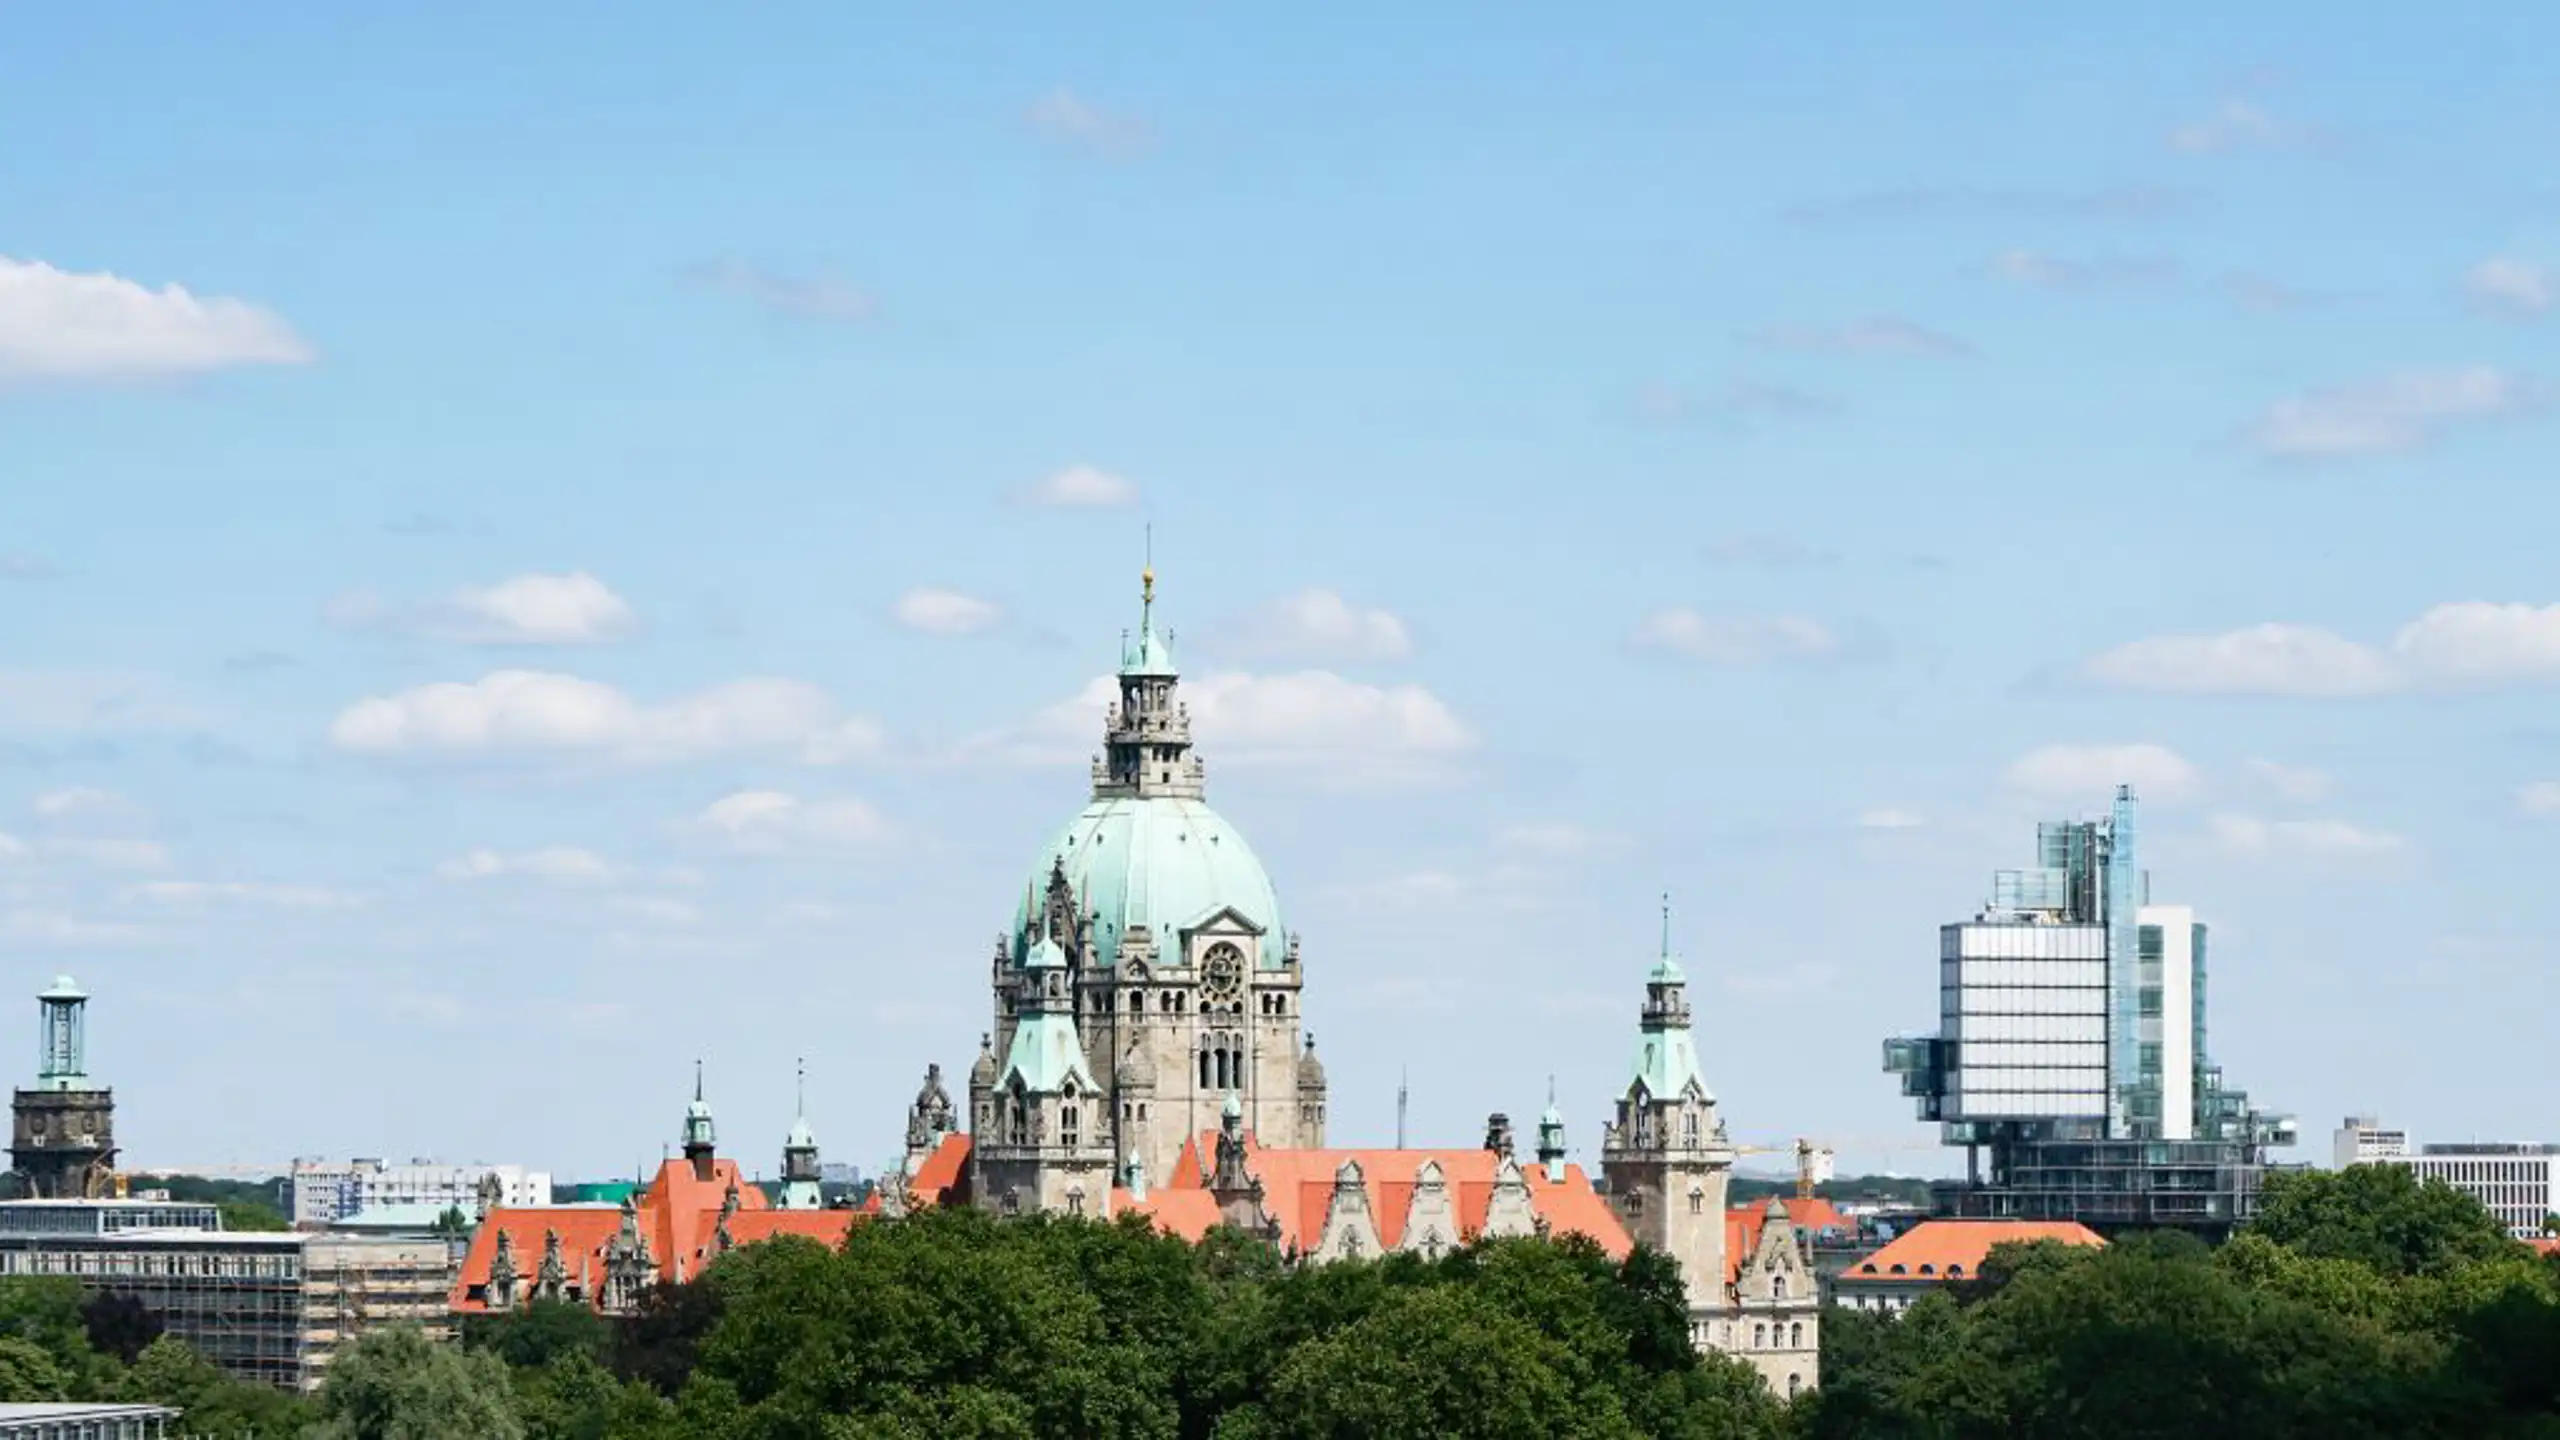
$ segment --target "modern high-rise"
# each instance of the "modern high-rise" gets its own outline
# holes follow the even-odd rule
[[[2358,1164],[2396,1165],[2410,1170],[2422,1181],[2438,1181],[2478,1201],[2519,1240],[2544,1236],[2551,1218],[2560,1214],[2560,1145],[2537,1142],[2468,1142],[2413,1145],[2406,1131],[2385,1127],[2371,1116],[2349,1116],[2334,1136],[2334,1158],[2338,1169]]]
[[[450,1163],[418,1158],[401,1165],[375,1158],[335,1159],[295,1158],[291,1168],[291,1217],[298,1226],[320,1228],[378,1210],[456,1209],[475,1219],[489,1202],[514,1207],[539,1206],[551,1203],[551,1175],[512,1164]]]
[[[1972,919],[1941,927],[1939,951],[1939,1028],[1935,1034],[1886,1041],[1885,1069],[1901,1076],[1923,1119],[1939,1123],[1943,1141],[1967,1151],[1967,1180],[1939,1187],[1940,1213],[1964,1217],[2078,1221],[2099,1229],[2165,1225],[2218,1233],[2246,1219],[2270,1148],[2293,1143],[2293,1121],[2251,1109],[2246,1093],[2226,1086],[2207,1049],[2207,928],[2188,907],[2153,903],[2138,859],[2135,799],[2121,786],[2106,819],[2039,824],[2036,866],[1995,872],[1990,900]]]

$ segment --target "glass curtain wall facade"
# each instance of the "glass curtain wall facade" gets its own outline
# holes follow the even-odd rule
[[[2035,868],[1995,872],[1990,903],[1972,920],[1941,927],[1939,1031],[1885,1042],[1885,1066],[1949,1144],[1966,1148],[1968,1179],[1939,1195],[1941,1213],[1980,1217],[2077,1220],[2095,1226],[2171,1225],[2217,1232],[2247,1218],[2269,1146],[2292,1143],[2292,1121],[2252,1110],[2245,1093],[2227,1089],[2206,1048],[2206,930],[2187,907],[2150,904],[2148,877],[2137,864],[2135,796],[2120,787],[2105,820],[2039,824]]]

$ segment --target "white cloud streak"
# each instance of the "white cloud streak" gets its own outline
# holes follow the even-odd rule
[[[280,318],[255,304],[227,297],[200,297],[173,283],[156,290],[108,272],[71,273],[42,262],[0,256],[0,378],[103,382],[182,376],[253,365],[300,365],[314,359],[313,349]]]
[[[2540,316],[2551,309],[2560,290],[2549,267],[2513,257],[2490,257],[2473,266],[2464,279],[2466,294],[2482,308],[2516,317]]]
[[[2154,743],[2086,745],[2059,744],[2042,747],[2017,759],[2004,775],[2008,786],[2031,799],[2094,807],[2110,800],[2117,785],[2131,785],[2142,799],[2173,805],[2193,798],[2202,790],[2202,778],[2194,766],[2170,749]]]
[[[504,669],[472,682],[444,682],[359,701],[339,714],[329,729],[330,744],[345,753],[376,757],[582,756],[636,763],[665,763],[724,753],[767,752],[793,755],[806,763],[829,764],[873,754],[882,746],[881,730],[870,718],[847,715],[813,685],[782,679],[737,680],[655,704],[643,704],[614,687],[564,674]]]
[[[565,884],[599,885],[612,883],[616,876],[613,866],[592,852],[581,848],[561,846],[508,854],[489,849],[476,849],[437,866],[437,875],[448,880],[463,881],[518,876]]]
[[[1822,659],[1839,655],[1844,648],[1841,638],[1820,620],[1800,615],[1708,615],[1690,608],[1659,609],[1641,620],[1627,638],[1631,648],[1711,665],[1750,665]]]
[[[1141,491],[1135,482],[1081,462],[1055,472],[1015,492],[1015,502],[1033,508],[1056,509],[1125,509],[1138,505]]]
[[[324,618],[344,628],[393,631],[435,641],[484,646],[567,646],[600,644],[624,638],[637,629],[637,616],[625,600],[589,573],[574,572],[563,574],[526,574],[483,587],[466,588],[444,599],[416,604],[391,603],[368,591],[334,597],[323,609]]]
[[[2402,373],[2309,391],[2272,404],[2246,433],[2250,444],[2269,457],[2305,459],[2346,458],[2413,451],[2425,447],[2450,428],[2524,414],[2539,402],[2534,388],[2517,375],[2492,366],[2476,365],[2450,370]]]
[[[892,617],[902,626],[925,634],[948,636],[980,634],[998,628],[1005,618],[1001,607],[990,601],[948,589],[925,587],[908,590],[892,606]]]
[[[893,837],[894,831],[883,815],[868,803],[851,797],[808,801],[782,791],[739,791],[712,803],[688,823],[693,833],[737,853],[767,855],[814,851],[835,851],[875,846]]]
[[[2088,679],[2113,688],[2191,694],[2330,697],[2363,696],[2414,688],[2560,679],[2560,605],[2468,601],[2440,604],[2402,626],[2387,645],[2366,644],[2311,625],[2269,623],[2220,634],[2160,637],[2131,642],[2094,657],[2081,668]]]
[[[1400,617],[1382,608],[1361,609],[1335,591],[1316,587],[1282,598],[1246,620],[1240,629],[1237,647],[1255,654],[1317,659],[1398,660],[1409,657],[1413,647],[1409,628]]]

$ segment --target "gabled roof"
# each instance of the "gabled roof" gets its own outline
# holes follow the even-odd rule
[[[1157,1229],[1195,1244],[1224,1220],[1215,1197],[1205,1190],[1151,1188],[1145,1199],[1135,1199],[1127,1189],[1113,1190],[1110,1205],[1112,1215],[1133,1214],[1147,1217]]]
[[[1989,1220],[1932,1220],[1923,1222],[1845,1270],[1837,1278],[1845,1282],[1931,1284],[1978,1275],[1985,1257],[1996,1245],[2049,1239],[2076,1246],[2104,1246],[2104,1238],[2077,1222]]]
[[[1391,1249],[1400,1244],[1420,1171],[1425,1162],[1438,1163],[1461,1238],[1471,1239],[1483,1229],[1495,1190],[1500,1157],[1486,1149],[1279,1149],[1263,1147],[1247,1137],[1246,1171],[1262,1182],[1265,1207],[1279,1226],[1281,1245],[1309,1251],[1320,1241],[1342,1164],[1357,1162],[1381,1244]],[[1590,1237],[1613,1258],[1623,1258],[1633,1247],[1626,1230],[1579,1165],[1566,1165],[1563,1179],[1551,1179],[1542,1165],[1519,1166],[1531,1208],[1556,1237],[1577,1233]],[[1185,1148],[1168,1185],[1154,1194],[1185,1190],[1207,1191],[1207,1157],[1215,1154],[1218,1133],[1209,1130]]]
[[[633,1198],[636,1223],[662,1279],[693,1279],[716,1257],[719,1215],[733,1186],[738,1194],[738,1209],[728,1222],[732,1241],[741,1244],[785,1234],[803,1235],[829,1243],[838,1242],[861,1217],[847,1210],[783,1211],[771,1208],[762,1190],[743,1177],[735,1161],[715,1158],[709,1180],[696,1177],[690,1162],[679,1159],[664,1162],[656,1178]],[[559,1234],[563,1268],[570,1283],[589,1287],[602,1277],[605,1249],[622,1228],[622,1210],[617,1204],[492,1209],[476,1229],[449,1296],[450,1309],[467,1312],[487,1310],[486,1298],[473,1299],[470,1292],[487,1285],[500,1233],[508,1237],[519,1279],[530,1282],[538,1273],[547,1232]]]

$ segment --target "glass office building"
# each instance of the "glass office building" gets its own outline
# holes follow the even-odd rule
[[[1994,873],[1990,902],[1971,920],[1942,926],[1939,949],[1939,1014],[1936,1034],[1887,1040],[1884,1063],[1947,1143],[1967,1149],[1967,1179],[1940,1187],[1940,1213],[1968,1217],[2079,1221],[2097,1228],[2172,1226],[2217,1234],[2247,1218],[2270,1147],[2293,1143],[2292,1120],[2252,1109],[2245,1093],[2226,1086],[2206,1047],[2207,929],[2187,907],[2153,904],[2137,856],[2136,804],[2130,789],[2120,787],[2107,819],[2040,824],[2036,866]]]

